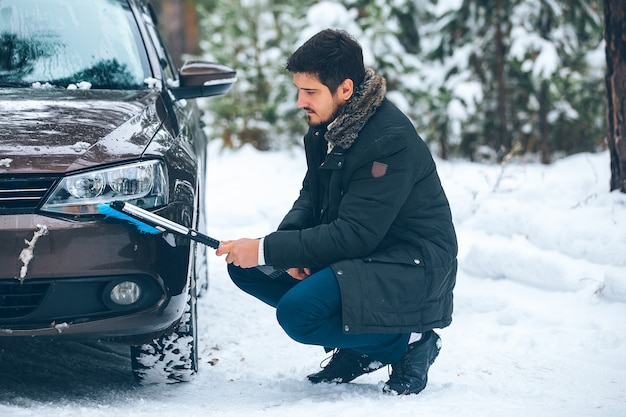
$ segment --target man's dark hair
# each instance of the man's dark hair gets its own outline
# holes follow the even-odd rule
[[[364,78],[365,72],[362,49],[359,43],[350,35],[346,32],[341,30],[325,29],[313,36],[295,51],[288,59],[286,69],[293,73],[309,73],[317,76],[322,84],[327,86],[333,95],[344,79],[352,79],[355,89],[360,85]]]

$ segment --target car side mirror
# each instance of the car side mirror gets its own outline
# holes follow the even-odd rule
[[[179,86],[170,88],[176,99],[188,99],[221,95],[227,92],[232,86],[236,80],[236,71],[228,66],[204,61],[186,61],[179,70]]]

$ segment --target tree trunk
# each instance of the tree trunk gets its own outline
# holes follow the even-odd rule
[[[499,123],[499,136],[498,144],[500,149],[497,150],[503,158],[510,150],[512,146],[509,133],[507,114],[507,96],[505,70],[505,49],[502,30],[503,21],[502,17],[501,4],[501,0],[495,0],[495,42],[497,58],[497,111]]]
[[[550,147],[548,115],[552,106],[549,93],[550,83],[548,80],[542,80],[539,89],[539,136],[541,160],[542,164],[549,164],[551,161],[551,152]],[[554,20],[551,12],[545,3],[542,2],[539,23],[539,32],[542,38],[548,40],[553,29]]]
[[[606,83],[608,106],[607,116],[608,132],[608,143],[611,159],[610,163],[611,169],[610,191],[619,190],[626,193],[626,2],[622,0],[604,0],[605,27],[606,57],[607,64]]]
[[[539,93],[539,118],[538,122],[539,128],[539,141],[540,147],[541,163],[548,164],[551,162],[551,156],[549,140],[549,130],[548,115],[550,103],[549,100],[549,85],[548,81],[544,80],[541,83]]]
[[[160,0],[160,25],[163,31],[163,35],[170,51],[175,62],[176,66],[180,67],[182,63],[184,54],[197,54],[199,49],[198,18],[194,0]]]

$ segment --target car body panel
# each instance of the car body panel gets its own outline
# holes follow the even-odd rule
[[[158,93],[147,90],[133,91],[99,90],[50,91],[38,89],[0,89],[0,110],[4,116],[0,119],[0,154],[5,162],[0,167],[0,172],[23,173],[64,173],[139,158],[160,126],[167,113]]]
[[[183,99],[223,94],[235,80],[235,72],[227,67],[196,61],[184,71],[175,70],[158,36],[151,11],[143,0],[109,0],[108,6],[123,2],[126,11],[133,13],[149,70],[144,88],[124,89],[97,88],[85,89],[42,85],[2,86],[2,70],[0,80],[0,336],[23,337],[122,338],[134,344],[141,343],[167,331],[179,322],[188,303],[188,295],[203,287],[195,271],[206,269],[206,250],[198,250],[197,244],[179,236],[141,233],[131,224],[97,215],[92,204],[86,212],[59,213],[46,210],[45,202],[68,177],[154,160],[162,161],[167,184],[165,204],[151,208],[160,215],[191,228],[205,224],[202,193],[206,171],[206,139],[195,101]],[[108,294],[116,284],[125,281],[137,282],[143,291],[139,300],[127,306],[113,303]],[[29,204],[12,207],[6,202],[23,200]]]

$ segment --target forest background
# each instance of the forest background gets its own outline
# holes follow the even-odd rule
[[[306,127],[302,114],[295,107],[296,92],[289,73],[284,70],[286,59],[298,46],[322,27],[342,28],[351,33],[363,45],[366,63],[387,79],[388,97],[411,118],[420,134],[441,159],[460,158],[483,162],[502,162],[514,156],[546,163],[574,153],[605,151],[607,144],[607,96],[605,84],[606,68],[602,1],[584,0],[348,0],[319,2],[307,0],[159,0],[154,2],[175,61],[199,57],[225,64],[237,69],[238,81],[227,95],[204,102],[212,127],[213,138],[221,138],[226,147],[239,147],[248,142],[260,150],[279,149],[299,144]]]

